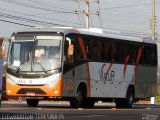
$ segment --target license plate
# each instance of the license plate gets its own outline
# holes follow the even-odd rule
[[[34,93],[27,93],[27,96],[36,96],[36,94]]]

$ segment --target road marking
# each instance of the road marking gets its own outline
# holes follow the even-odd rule
[[[0,108],[0,111],[5,110],[17,110],[24,109],[25,110],[27,108]]]
[[[82,116],[69,116],[72,117],[79,117],[77,118],[82,117],[80,118],[84,117],[82,118],[89,117],[87,118],[96,117],[101,117],[112,116],[110,115],[84,115]]]

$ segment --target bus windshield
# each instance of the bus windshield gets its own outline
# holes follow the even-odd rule
[[[62,36],[36,36],[32,37],[15,37],[15,40],[12,41],[12,44],[9,59],[9,63],[8,67],[15,70],[23,71],[31,71],[29,72],[35,71],[33,72],[42,71],[48,71],[56,69],[61,67],[61,46]]]

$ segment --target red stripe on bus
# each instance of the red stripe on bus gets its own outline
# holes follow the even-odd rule
[[[134,72],[132,77],[132,81],[133,83],[138,70],[138,66],[140,58],[142,54],[142,50],[143,48],[142,47],[145,47],[143,46],[139,48],[139,50],[137,56],[136,62],[134,68]]]
[[[101,68],[101,71],[99,72],[102,72],[104,67],[107,65],[105,64],[103,64]]]
[[[87,59],[86,51],[84,46],[83,39],[82,38],[78,38],[78,40],[82,53],[84,60],[88,60]],[[89,65],[87,61],[86,66],[87,73],[88,79],[88,94],[90,97],[90,74]]]
[[[125,59],[125,63],[123,73],[123,78],[125,81],[127,67],[130,57],[130,55],[127,55]]]
[[[110,64],[108,68],[104,77],[106,78],[107,75],[112,67],[113,63],[110,63]]]
[[[108,74],[110,70],[113,64],[114,63],[110,63],[110,65],[107,71]]]
[[[87,60],[87,57],[84,45],[83,40],[83,38],[78,38],[78,40],[82,53],[84,60]]]
[[[78,42],[80,46],[82,53],[84,59],[87,60],[87,56],[84,45],[83,40],[83,38],[79,38],[78,36]],[[86,65],[86,69],[88,78],[88,96],[90,96],[90,73],[89,64],[87,61]],[[74,29],[75,33],[80,33],[78,30]]]

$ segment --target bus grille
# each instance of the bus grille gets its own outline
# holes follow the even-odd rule
[[[23,78],[30,79],[43,78],[50,76],[48,75],[23,75],[19,77]]]
[[[36,78],[40,78],[42,76],[36,75],[38,76],[32,75],[33,76],[29,75],[23,75],[23,78],[29,78],[27,79],[32,78],[30,79]]]
[[[17,93],[18,94],[24,94],[29,93],[42,94],[46,94],[42,89],[38,88],[24,88],[20,89]]]

